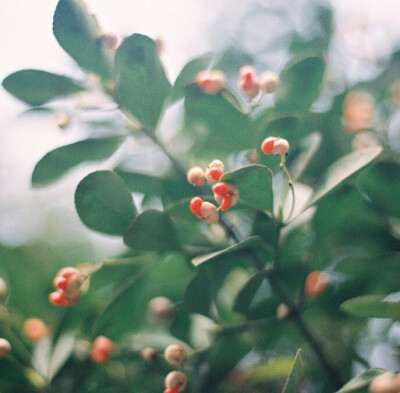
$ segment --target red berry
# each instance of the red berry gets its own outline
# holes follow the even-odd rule
[[[61,292],[51,292],[49,296],[49,301],[53,304],[59,306],[67,306],[69,303],[68,299],[64,298]]]
[[[190,209],[193,214],[200,218],[202,217],[201,208],[203,201],[200,197],[194,197],[190,202]]]
[[[176,386],[176,387],[169,388],[164,390],[164,393],[179,393],[180,388],[178,387],[180,386]]]
[[[229,194],[229,192],[227,186],[223,183],[217,183],[212,187],[212,191],[216,194],[224,197]]]
[[[223,170],[221,168],[215,167],[213,167],[209,169],[209,174],[212,179],[216,181],[219,181],[223,173]]]
[[[231,207],[232,203],[232,198],[230,194],[226,195],[222,201],[221,206],[220,204],[221,210],[221,211],[225,211],[229,209]]]
[[[271,154],[273,149],[274,144],[277,138],[273,137],[268,137],[262,142],[261,149],[265,154]]]
[[[314,298],[322,294],[329,286],[329,278],[328,274],[322,271],[312,271],[307,277],[305,281],[305,292],[306,296],[310,298]]]
[[[61,289],[65,290],[66,288],[68,283],[68,279],[65,277],[60,276],[56,276],[54,279],[54,287],[58,289]]]

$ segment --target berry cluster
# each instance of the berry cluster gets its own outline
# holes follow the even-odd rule
[[[68,267],[60,270],[54,279],[53,284],[56,289],[57,290],[49,295],[49,299],[51,303],[57,306],[73,306],[79,301],[80,297],[80,290],[84,280],[84,275],[77,269],[72,267]]]
[[[171,371],[165,378],[165,388],[164,393],[178,393],[184,390],[187,384],[187,378],[185,374],[181,371]],[[164,357],[165,361],[174,366],[181,367],[187,356],[185,349],[181,345],[177,344],[171,344],[164,350]]]
[[[90,352],[90,356],[93,362],[100,364],[103,364],[107,362],[114,351],[114,345],[111,340],[104,336],[98,336],[93,342]]]
[[[238,85],[239,91],[247,98],[252,99],[258,96],[261,91],[263,95],[276,92],[279,84],[279,76],[275,73],[271,71],[266,71],[261,74],[259,78],[256,77],[254,67],[248,65],[241,67]],[[215,95],[221,92],[226,87],[226,76],[221,70],[203,70],[196,75],[195,81],[198,87],[200,87],[206,94]]]
[[[194,186],[200,186],[204,184],[206,180],[212,183],[216,183],[212,187],[214,198],[220,206],[219,208],[209,202],[205,202],[199,197],[194,197],[190,202],[190,209],[193,214],[208,224],[213,224],[219,222],[219,210],[224,211],[228,210],[238,202],[239,198],[239,191],[236,186],[228,182],[219,182],[219,181],[223,174],[224,166],[220,160],[213,160],[207,167],[205,171],[201,168],[197,166],[190,169],[187,173],[187,181]]]

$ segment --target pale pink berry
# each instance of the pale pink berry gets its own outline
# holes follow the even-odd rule
[[[0,338],[0,358],[3,358],[7,357],[11,350],[11,346],[9,342],[5,339],[4,338]]]
[[[68,267],[60,270],[57,274],[53,281],[53,284],[56,289],[56,292],[50,293],[49,298],[50,302],[58,306],[73,306],[79,301],[80,297],[80,292],[84,279],[84,275],[77,269],[72,267]]]
[[[147,347],[141,351],[141,356],[145,361],[150,362],[157,360],[158,356],[157,352],[153,349],[155,348]]]
[[[278,320],[282,320],[286,318],[289,314],[290,313],[290,309],[286,304],[282,303],[278,306],[276,313],[276,316]]]
[[[186,352],[183,346],[182,346],[178,344],[171,344],[165,349],[164,353],[164,357],[167,362],[172,365],[178,366],[182,364],[182,363],[186,358]]]
[[[257,96],[259,92],[260,88],[259,82],[255,77],[255,71],[253,67],[247,65],[240,68],[240,78],[238,84],[239,89],[242,94],[249,98],[253,98]]]
[[[285,139],[277,137],[269,137],[265,139],[264,140],[261,145],[261,150],[266,154],[274,154],[284,156],[282,155],[287,155],[289,150],[289,142]]]
[[[90,355],[92,360],[96,363],[102,364],[106,363],[109,359],[114,350],[114,345],[112,341],[106,337],[102,336],[98,336],[94,341],[92,345]]]
[[[186,375],[182,372],[178,371],[171,371],[165,378],[165,387],[168,389],[172,388],[179,387],[179,392],[183,391],[185,388],[187,384],[187,379]]]
[[[259,80],[259,84],[262,90],[266,93],[273,93],[277,91],[279,83],[279,76],[275,73],[271,71],[265,71],[260,75]]]
[[[372,393],[396,393],[399,391],[397,390],[394,378],[394,374],[390,372],[387,372],[380,375],[373,379],[369,386],[369,392]]]
[[[62,129],[67,127],[70,123],[71,119],[70,115],[66,112],[62,111],[59,111],[55,113],[55,121],[57,126]]]
[[[357,133],[366,129],[373,127],[375,123],[376,117],[375,102],[373,97],[369,92],[355,90],[348,93],[343,101],[343,111],[342,122],[345,129],[351,133]]]
[[[23,332],[26,337],[31,341],[35,341],[39,340],[47,335],[48,331],[47,327],[41,319],[37,318],[30,318],[26,320],[25,321],[23,325]]]
[[[205,173],[203,169],[197,166],[193,166],[195,167],[190,168],[188,172],[187,173],[187,180],[191,185],[196,186],[201,186],[205,183],[206,179],[206,177]]]
[[[6,282],[0,276],[0,302],[4,301],[6,299],[8,290]]]
[[[225,75],[222,71],[216,70],[205,70],[198,73],[195,80],[197,85],[206,93],[211,95],[215,95],[223,90],[226,83],[226,79]]]
[[[149,308],[153,314],[163,319],[167,319],[173,316],[175,308],[174,304],[169,298],[160,296],[161,297],[156,297],[151,300],[148,305]]]
[[[105,32],[100,35],[100,41],[103,47],[104,47],[113,51],[115,51],[118,47],[118,39],[115,34],[107,32]]]
[[[219,217],[218,210],[216,206],[209,202],[203,202],[202,206],[201,207],[202,220],[207,224],[214,224],[218,222],[219,221]]]

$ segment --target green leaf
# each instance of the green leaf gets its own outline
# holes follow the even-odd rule
[[[362,372],[352,379],[347,383],[339,390],[335,393],[350,393],[355,392],[359,393],[363,392],[367,393],[370,382],[378,376],[382,374],[387,372],[387,370],[379,368],[372,368]]]
[[[5,358],[0,358],[0,388],[5,392],[19,392],[34,393],[38,391],[38,387],[43,388],[46,383],[41,376],[32,369],[23,366],[20,362],[10,355]]]
[[[254,248],[261,248],[267,250],[269,253],[270,249],[269,246],[258,236],[253,236],[246,239],[227,248],[223,250],[211,253],[203,256],[197,257],[192,260],[192,264],[196,267],[205,263],[206,262],[214,261],[221,257],[247,250]]]
[[[358,297],[348,300],[341,305],[342,310],[351,314],[359,317],[374,318],[389,318],[396,321],[400,321],[400,301],[397,302],[386,300],[387,295],[367,295]]]
[[[46,154],[35,166],[32,176],[32,186],[37,187],[44,186],[57,180],[72,168],[84,162],[102,160],[107,158],[114,153],[124,140],[124,137],[111,137],[107,138],[91,138],[68,145],[60,147]]]
[[[262,363],[253,368],[248,374],[247,378],[251,381],[255,383],[266,382],[264,381],[280,379],[286,377],[291,371],[293,368],[294,357],[281,357],[270,361]]]
[[[307,206],[308,207],[318,202],[322,198],[335,189],[373,161],[382,152],[382,148],[378,147],[362,151],[351,153],[341,158],[332,164],[327,170],[319,186],[315,190]]]
[[[95,73],[105,80],[112,79],[113,71],[111,52],[102,45],[99,38],[102,33],[94,16],[89,14],[85,3],[81,0],[60,0],[57,5],[53,20],[53,32],[59,44],[82,68]]]
[[[167,214],[156,210],[146,210],[137,216],[126,231],[124,235],[124,243],[136,250],[145,251],[163,252],[167,250],[175,250],[179,248],[179,243],[177,233],[171,220]]]
[[[208,66],[211,60],[211,54],[206,54],[202,56],[194,59],[186,64],[178,76],[175,82],[171,93],[170,98],[171,103],[172,103],[184,97],[185,93],[185,87],[190,84],[194,82],[197,74],[201,71],[207,69]]]
[[[287,379],[284,387],[282,391],[282,393],[297,393],[299,392],[299,388],[302,378],[302,374],[301,354],[301,350],[299,349],[296,354],[293,366],[291,371]]]
[[[112,235],[122,235],[128,227],[137,213],[131,194],[123,180],[115,173],[111,171],[104,170],[91,173],[87,176],[79,183],[75,192],[75,205],[79,216],[83,223],[93,230]]]
[[[201,269],[198,273],[190,282],[186,289],[184,297],[184,303],[187,309],[191,312],[199,313],[208,317],[210,316],[210,311],[213,299],[212,280],[209,271],[205,269]]]
[[[50,382],[65,364],[74,351],[75,345],[76,336],[76,332],[69,332],[71,333],[66,333],[59,337],[54,347],[49,361],[49,365],[47,378]]]
[[[361,189],[375,205],[387,213],[400,217],[400,187],[395,185],[400,185],[400,164],[393,162],[379,162],[359,176],[358,181],[358,185]]]
[[[220,157],[226,156],[234,151],[241,151],[253,147],[253,136],[251,132],[250,120],[247,114],[243,113],[236,100],[228,91],[224,91],[224,94],[210,95],[203,92],[195,85],[191,84],[186,88],[185,97],[185,132],[190,132],[194,138],[196,148],[192,153],[209,158],[215,158],[216,153]]]
[[[71,79],[65,76],[34,69],[27,69],[18,71],[9,75],[3,80],[2,85],[10,94],[30,105],[35,106],[39,106],[56,98],[62,97],[79,92],[85,89],[82,86]]]
[[[247,166],[234,171],[225,173],[220,180],[222,182],[229,182],[234,184],[238,188],[240,201],[249,206],[258,209],[272,212],[273,206],[272,174],[269,168],[259,165],[250,165],[252,166]]]
[[[164,69],[158,55],[157,47],[154,41],[146,36],[138,34],[133,34],[124,40],[118,49],[115,57],[115,61],[117,72],[117,87],[121,106],[126,109],[142,123],[152,128],[156,127],[166,99],[170,91],[170,84],[166,77]]]
[[[316,100],[319,95],[320,89],[323,79],[325,67],[324,61],[319,57],[309,57],[289,66],[280,74],[280,82],[276,96],[276,110],[280,113],[298,113],[308,110],[312,103]]]
[[[246,315],[256,294],[260,288],[262,283],[269,272],[265,271],[261,271],[251,276],[245,284],[240,290],[235,300],[233,310]]]

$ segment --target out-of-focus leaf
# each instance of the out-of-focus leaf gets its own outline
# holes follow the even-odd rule
[[[347,383],[339,390],[335,393],[368,393],[368,387],[371,381],[378,376],[388,371],[380,368],[373,368],[362,372],[352,379]]]
[[[192,260],[192,264],[196,267],[205,263],[205,262],[209,262],[214,261],[220,257],[242,252],[253,248],[261,248],[270,251],[270,249],[259,236],[253,236],[246,239],[242,241],[223,250],[215,252],[199,257],[197,257]]]
[[[194,59],[186,64],[178,76],[174,84],[170,97],[171,102],[174,102],[184,97],[185,91],[185,87],[191,83],[193,83],[197,74],[201,71],[207,69],[211,59],[211,54],[206,54]]]
[[[228,172],[223,175],[220,180],[222,182],[229,182],[233,184],[238,188],[240,201],[249,206],[257,209],[272,212],[273,206],[272,174],[269,168],[259,165],[250,165],[231,172]]]
[[[255,296],[267,274],[267,271],[263,271],[257,273],[250,277],[243,287],[240,290],[235,300],[233,310],[240,313],[246,314]]]
[[[152,128],[156,127],[166,99],[170,91],[170,84],[166,77],[164,69],[158,55],[156,44],[152,39],[146,36],[138,34],[133,34],[125,39],[119,47],[116,53],[115,60],[117,75],[117,88],[121,106],[127,110],[143,124]]]
[[[186,307],[189,311],[201,314],[206,316],[210,316],[210,310],[212,302],[213,297],[212,280],[209,272],[205,269],[201,269],[198,273],[191,281],[186,289],[184,297],[184,302]]]
[[[284,387],[282,393],[298,393],[299,391],[299,386],[303,377],[301,361],[301,352],[300,348],[297,352],[295,357],[293,366],[291,371],[287,379]]]
[[[76,332],[70,332],[66,333],[59,337],[54,347],[50,358],[47,379],[51,381],[55,375],[59,372],[69,358],[73,352],[75,343],[76,336]]]
[[[32,176],[32,186],[37,187],[44,186],[57,180],[69,170],[74,167],[84,162],[102,160],[107,158],[114,153],[124,140],[124,137],[111,137],[107,138],[93,138],[84,140],[68,145],[60,147],[47,153],[35,166]]]
[[[196,148],[192,153],[209,158],[213,158],[218,152],[218,157],[226,156],[233,151],[240,151],[253,147],[253,137],[248,116],[239,108],[235,98],[231,94],[226,91],[225,94],[210,95],[203,92],[195,85],[190,85],[186,88],[185,95],[185,121],[186,125],[185,132],[191,132],[195,141]]]
[[[15,72],[9,75],[3,80],[2,85],[10,94],[30,105],[35,106],[43,105],[43,104],[56,98],[67,96],[85,90],[82,86],[68,77],[40,70],[30,69],[26,69]]]
[[[351,299],[345,302],[341,306],[342,310],[351,314],[359,317],[376,318],[389,318],[399,322],[400,318],[400,301],[396,302],[390,301],[385,299],[387,295],[365,295],[367,296],[362,296]]]
[[[370,200],[382,210],[390,214],[400,217],[400,185],[400,164],[393,162],[379,162],[360,175],[358,180],[358,184],[362,191],[364,191]]]
[[[280,113],[298,113],[307,110],[316,99],[318,97],[324,74],[325,66],[324,61],[319,57],[308,57],[290,66],[283,71],[280,76],[280,84],[276,96],[276,110]]]
[[[101,31],[94,16],[88,13],[85,3],[81,0],[60,0],[57,5],[53,20],[53,32],[59,44],[80,66],[99,75],[102,79],[107,80],[111,79],[113,73],[112,58],[110,50],[108,50],[101,44],[100,39]]]
[[[79,216],[83,223],[92,229],[104,233],[114,235],[122,235],[129,226],[131,222],[137,213],[131,194],[125,183],[116,173],[106,170],[91,173],[87,176],[79,183],[75,192],[75,205]]]
[[[167,250],[175,250],[179,248],[179,243],[177,233],[171,220],[167,214],[156,210],[146,210],[137,216],[126,231],[124,235],[124,243],[136,250],[145,251],[150,251],[163,252]]]
[[[0,359],[0,388],[5,392],[15,392],[19,391],[29,393],[34,393],[38,391],[38,388],[44,388],[46,382],[35,371],[29,368],[22,366],[21,363],[11,356],[6,356],[8,357]]]
[[[253,368],[247,375],[247,379],[253,382],[261,382],[269,380],[274,380],[284,378],[291,372],[294,362],[294,357],[282,357],[274,360],[263,363]]]
[[[310,200],[307,205],[307,207],[317,203],[322,198],[332,191],[369,164],[382,152],[382,148],[378,147],[362,151],[351,153],[334,162],[327,170],[320,185],[315,190]]]

